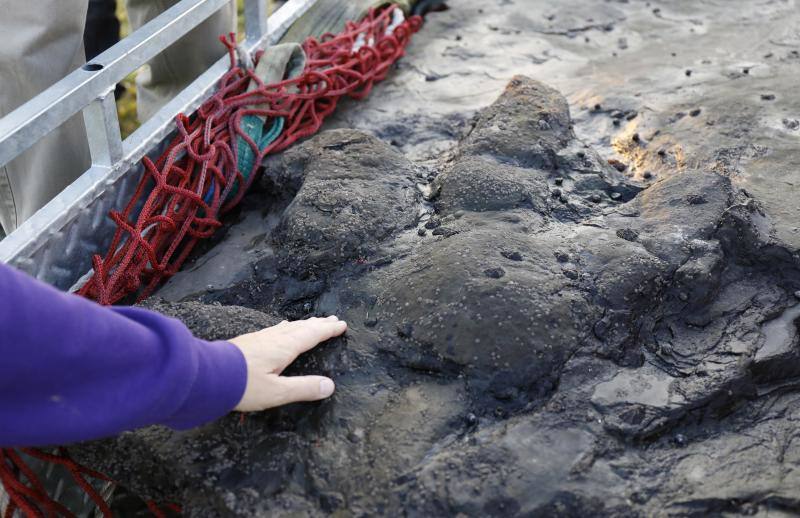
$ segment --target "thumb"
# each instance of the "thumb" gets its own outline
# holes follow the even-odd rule
[[[305,401],[315,401],[327,398],[332,395],[335,389],[335,385],[332,379],[322,376],[310,376],[280,376],[276,378],[277,389],[274,395],[275,399],[271,402],[271,406],[278,406],[291,403]]]

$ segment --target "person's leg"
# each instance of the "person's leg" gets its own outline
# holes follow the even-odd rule
[[[0,33],[6,37],[0,48],[0,117],[6,115],[84,63],[83,36],[88,0],[0,0]],[[80,113],[5,166],[0,166],[0,224],[8,234],[57,194],[88,168],[90,162],[82,118]]]
[[[137,90],[137,110],[140,121],[147,120],[150,116],[220,58],[227,51],[217,38],[235,30],[236,10],[235,1],[231,3],[156,57],[140,70],[136,78]],[[136,30],[174,4],[179,0],[126,0],[131,30]]]
[[[120,41],[120,23],[116,15],[116,0],[89,0],[83,40],[84,44],[87,62]]]
[[[87,63],[88,62],[120,41],[120,23],[116,13],[117,0],[89,0],[86,23],[83,39]],[[126,90],[122,84],[118,83],[115,88],[115,99],[119,99]]]

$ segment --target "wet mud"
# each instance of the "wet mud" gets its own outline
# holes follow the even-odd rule
[[[800,43],[795,2],[489,1],[466,0],[430,17],[397,70],[364,102],[346,103],[325,132],[267,161],[263,178],[213,248],[196,258],[146,305],[185,321],[200,337],[217,339],[248,332],[283,320],[335,313],[351,325],[348,334],[302,357],[290,372],[328,374],[337,380],[337,392],[329,401],[291,406],[242,418],[236,415],[182,434],[158,426],[71,449],[76,457],[114,476],[133,491],[159,501],[181,501],[188,516],[379,515],[438,516],[788,516],[800,513],[800,352],[796,320],[800,314],[800,215],[794,197],[800,106],[791,88],[798,78]]]

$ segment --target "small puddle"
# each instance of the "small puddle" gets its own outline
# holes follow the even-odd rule
[[[795,325],[795,321],[800,315],[800,303],[787,309],[778,317],[764,324],[761,331],[765,338],[764,344],[756,353],[755,361],[760,361],[771,356],[779,354],[788,350],[792,345],[797,334],[797,329]]]

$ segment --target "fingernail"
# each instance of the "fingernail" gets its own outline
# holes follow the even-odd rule
[[[326,398],[333,394],[335,387],[334,382],[330,379],[325,378],[321,380],[319,385],[320,395],[322,398]]]

